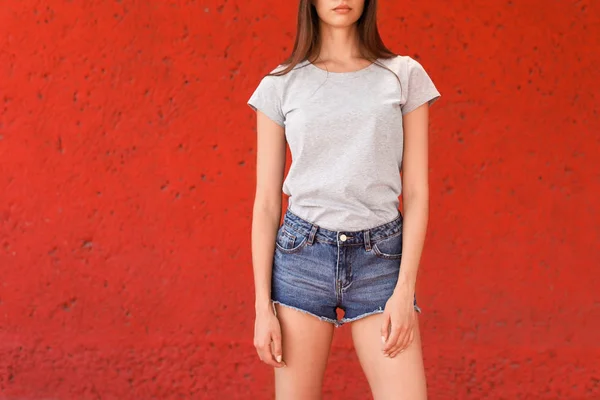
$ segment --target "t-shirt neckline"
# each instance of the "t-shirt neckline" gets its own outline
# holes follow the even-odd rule
[[[367,72],[374,67],[378,60],[358,70],[341,72],[328,71],[319,67],[318,67],[311,62],[306,59],[306,62],[310,68],[330,77],[342,78],[349,77],[354,77],[362,74]]]

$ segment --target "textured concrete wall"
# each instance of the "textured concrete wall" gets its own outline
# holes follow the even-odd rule
[[[290,2],[184,1],[22,1],[4,1],[0,6],[0,399],[271,399],[272,370],[259,362],[253,347],[253,293],[250,254],[250,222],[255,176],[255,118],[245,102],[260,78],[289,52],[294,35],[295,7]],[[431,113],[431,222],[418,288],[431,399],[600,399],[600,215],[599,131],[600,5],[597,1],[406,1],[381,4],[381,31],[390,48],[421,60],[444,96]],[[369,392],[351,345],[349,328],[338,329],[326,379],[327,398],[365,399]]]

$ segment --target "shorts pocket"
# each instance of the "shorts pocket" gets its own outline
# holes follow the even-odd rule
[[[372,243],[372,250],[376,256],[385,259],[401,259],[402,253],[402,234],[403,233],[399,232],[378,240],[377,240]]]
[[[294,253],[299,251],[306,245],[308,237],[307,235],[300,234],[289,227],[285,225],[281,225],[277,232],[277,235],[275,243],[278,250],[284,253],[289,254]]]

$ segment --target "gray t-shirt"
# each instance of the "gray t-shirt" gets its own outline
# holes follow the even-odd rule
[[[403,146],[403,133],[402,116],[426,102],[433,104],[441,95],[420,63],[408,55],[377,60],[400,77],[401,86],[393,73],[375,63],[354,72],[328,72],[307,61],[302,62],[286,75],[264,77],[248,101],[248,105],[255,110],[259,110],[285,129],[285,134],[292,156],[292,163],[283,184],[283,192],[289,196],[288,207],[293,213],[326,229],[347,231],[368,229],[397,218],[401,188],[401,169]],[[274,71],[284,67],[280,65]]]

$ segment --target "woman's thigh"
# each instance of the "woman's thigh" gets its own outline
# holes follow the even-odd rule
[[[275,391],[277,400],[290,400],[321,399],[323,379],[333,336],[334,326],[331,322],[324,321],[314,316],[280,304],[275,304],[276,314],[280,323],[282,335],[282,357],[287,367],[275,368]]]
[[[375,400],[423,400],[427,399],[426,390],[426,384],[421,345],[418,316],[415,321],[413,342],[403,351],[393,358],[385,357],[382,352],[381,329],[383,314],[379,313],[351,322],[351,328],[354,345],[362,368],[368,381]]]

